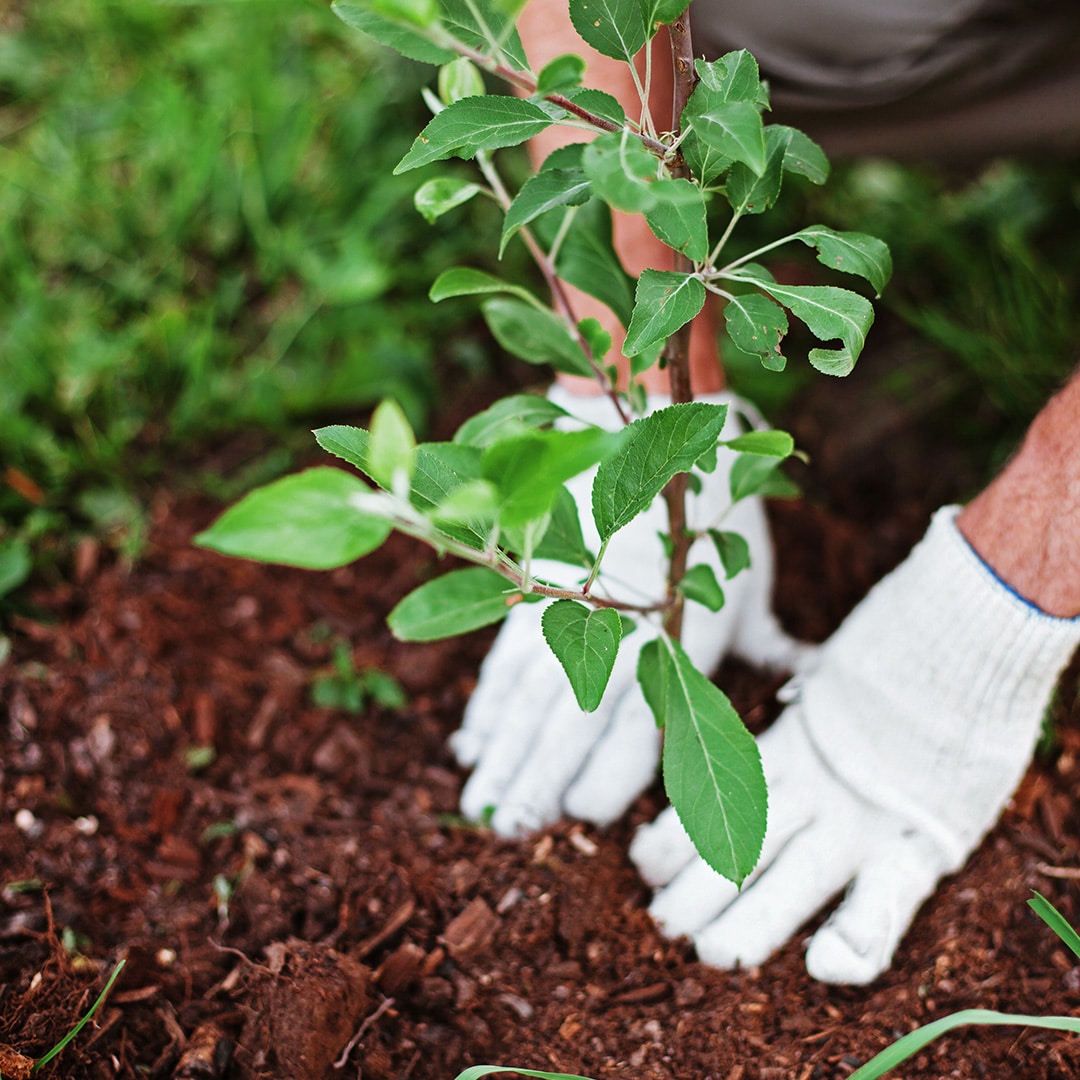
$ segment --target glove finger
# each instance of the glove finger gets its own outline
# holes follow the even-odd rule
[[[449,745],[459,764],[467,767],[476,764],[494,733],[505,725],[507,716],[520,692],[521,674],[531,669],[535,661],[540,634],[541,605],[519,604],[509,614],[480,670],[478,683],[466,707],[461,727],[449,737]]]
[[[589,753],[582,769],[564,794],[563,809],[570,815],[604,827],[622,816],[634,800],[654,780],[661,747],[661,736],[651,711],[635,684],[629,688],[624,696],[613,704],[613,716],[607,728]]]
[[[608,692],[599,708],[590,713],[583,712],[578,705],[565,674],[556,663],[549,679],[557,689],[555,696],[548,699],[536,737],[520,767],[500,798],[491,824],[499,835],[514,836],[533,831],[560,818],[563,796],[611,722],[620,690],[624,695],[634,688],[634,658],[628,653],[618,655],[609,683]]]
[[[738,887],[717,873],[694,852],[694,856],[664,888],[656,894],[648,910],[667,936],[693,935],[709,925],[736,900],[740,893]],[[757,866],[743,886],[744,890],[783,853],[789,843],[797,841],[801,832],[809,827],[805,800],[780,799],[772,813]]]
[[[461,798],[462,814],[477,821],[490,806],[498,807],[522,764],[528,761],[542,725],[560,694],[565,678],[554,659],[545,649],[542,656],[534,646],[532,662],[516,670],[516,679],[513,686],[496,709],[493,702],[490,707],[497,715],[494,727],[485,742],[474,772],[464,787]]]
[[[863,985],[872,981],[890,965],[896,947],[921,905],[932,892],[943,873],[947,872],[938,849],[922,836],[900,837],[860,868],[846,899],[814,936],[807,951],[807,968],[812,977],[825,982]]]
[[[799,927],[852,879],[858,862],[855,842],[850,839],[838,838],[836,829],[828,829],[815,822],[791,838],[753,882],[714,920],[693,936],[699,959],[711,965],[727,969],[740,963],[752,966],[761,963],[792,936]]]
[[[697,857],[696,850],[682,825],[674,808],[669,806],[650,823],[644,824],[637,829],[629,847],[629,855],[643,881],[654,889],[667,885],[689,864]]]

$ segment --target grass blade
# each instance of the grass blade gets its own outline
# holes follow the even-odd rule
[[[33,1071],[37,1072],[56,1057],[74,1040],[85,1025],[90,1021],[104,1001],[125,964],[127,960],[121,959],[114,968],[101,992],[90,1009],[76,1025],[66,1034],[64,1038],[37,1061],[33,1067]]]
[[[1054,932],[1061,940],[1076,956],[1080,959],[1080,936],[1061,914],[1047,899],[1036,891],[1033,897],[1027,901],[1029,906]]]

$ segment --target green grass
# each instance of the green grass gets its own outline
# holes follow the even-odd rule
[[[445,344],[451,313],[431,307],[425,292],[440,268],[471,255],[488,208],[479,203],[433,231],[410,206],[416,178],[393,178],[391,170],[427,118],[418,91],[428,72],[394,59],[341,24],[322,4],[292,0],[192,5],[125,0],[55,0],[48,4],[23,3],[0,24],[0,460],[0,521],[7,524],[7,543],[94,518],[93,499],[110,501],[159,469],[181,443],[253,425],[281,430],[298,417],[342,414],[392,394],[418,423],[432,400],[432,352]],[[8,576],[22,561],[0,552]]]

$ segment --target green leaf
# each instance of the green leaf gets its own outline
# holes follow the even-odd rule
[[[733,464],[729,478],[729,484],[733,503],[752,495],[767,497],[788,498],[798,494],[798,487],[779,470],[781,459],[761,456],[753,453],[740,455]]]
[[[669,25],[679,18],[689,6],[688,0],[652,0],[651,11],[648,21],[650,25],[657,24]]]
[[[689,471],[697,460],[716,442],[726,418],[727,406],[694,402],[667,407],[634,422],[626,428],[626,441],[618,452],[601,462],[592,489],[593,516],[601,539],[606,540],[649,506],[670,479],[679,472]]]
[[[425,182],[414,194],[414,205],[418,212],[430,223],[434,223],[440,216],[472,199],[477,194],[483,190],[480,185],[450,177],[439,177]]]
[[[726,580],[730,580],[737,574],[751,565],[751,557],[749,545],[745,538],[740,534],[728,531],[722,531],[715,529],[709,529],[708,534],[713,541],[725,571]]]
[[[593,114],[609,121],[621,127],[626,123],[626,114],[619,101],[611,94],[591,88],[578,88],[563,95],[580,107]]]
[[[1076,956],[1080,959],[1080,936],[1076,931],[1053,905],[1039,893],[1035,892],[1033,897],[1027,901],[1028,905],[1053,931],[1059,938]]]
[[[353,496],[370,493],[365,483],[337,468],[317,467],[281,479],[249,493],[194,539],[196,544],[228,555],[310,569],[330,569],[345,565],[381,546],[391,530],[390,522],[358,510],[352,503]]]
[[[436,0],[366,0],[366,4],[371,10],[396,22],[408,24],[421,29],[430,29],[438,25],[439,9]]]
[[[626,129],[620,132],[601,135],[586,146],[582,158],[582,164],[596,194],[614,208],[632,213],[642,212],[653,206],[657,198],[652,186],[657,177],[658,160]]]
[[[771,429],[769,430],[751,431],[730,440],[726,440],[724,444],[731,449],[743,453],[748,453],[784,459],[794,454],[794,440],[789,433],[781,430]]]
[[[691,274],[645,269],[640,276],[635,297],[635,305],[623,348],[624,355],[633,356],[659,341],[663,341],[697,315],[704,305],[706,293],[703,283]]]
[[[654,235],[664,243],[695,262],[703,262],[708,256],[709,248],[705,201],[701,189],[686,179],[675,179],[669,182],[685,194],[681,199],[661,200],[645,212],[647,222]],[[666,183],[662,189],[669,189]]]
[[[443,12],[442,21],[449,33],[485,55],[496,55],[495,43],[500,44],[497,52],[513,67],[526,71],[528,65],[519,36],[513,25],[516,14],[513,3],[494,3],[489,0],[438,0]]]
[[[892,274],[892,260],[890,250],[884,242],[872,236],[857,232],[839,232],[822,225],[814,225],[806,228],[795,234],[795,238],[807,245],[817,249],[819,262],[834,269],[864,277],[871,285],[879,297]]]
[[[381,403],[373,413],[367,453],[368,473],[383,489],[397,490],[396,478],[399,471],[403,476],[407,490],[414,469],[415,439],[411,427],[400,406],[391,399]]]
[[[782,125],[770,125],[766,130],[778,130],[786,132],[788,137],[783,162],[784,170],[804,176],[817,185],[825,184],[831,171],[828,159],[821,147],[800,130]]]
[[[479,1080],[483,1077],[500,1073],[509,1073],[541,1080],[592,1080],[576,1074],[568,1074],[531,1070],[509,1066],[487,1065],[478,1065],[467,1068],[458,1074],[455,1080]]]
[[[575,54],[564,54],[556,57],[543,66],[537,77],[537,94],[544,95],[555,93],[564,94],[580,85],[586,66],[585,59]]]
[[[475,415],[461,425],[453,437],[454,442],[483,448],[508,434],[520,434],[524,429],[548,427],[557,420],[568,415],[564,409],[542,396],[535,394],[519,394],[500,399],[487,409]]]
[[[698,564],[688,569],[676,587],[687,599],[701,604],[715,613],[723,607],[725,600],[724,594],[712,568],[706,564]]]
[[[453,61],[456,55],[452,50],[437,45],[422,34],[376,12],[363,5],[345,0],[336,0],[331,6],[332,11],[346,24],[361,31],[380,43],[413,60],[434,65],[439,65]]]
[[[596,558],[587,548],[584,539],[576,501],[566,488],[562,487],[557,495],[551,511],[549,524],[542,540],[534,552],[534,558],[555,560],[583,568],[591,568]]]
[[[509,353],[530,363],[538,364],[549,363],[558,371],[591,377],[593,372],[588,360],[563,320],[550,311],[540,310],[516,300],[506,299],[493,299],[482,304],[482,312],[489,328],[499,345]]]
[[[393,171],[396,175],[435,161],[453,156],[470,159],[479,151],[518,145],[550,126],[551,121],[545,112],[532,102],[511,97],[484,96],[463,98],[449,105],[429,122]]]
[[[814,349],[809,353],[810,364],[824,373],[834,375],[846,375],[852,370],[865,342],[865,338],[874,319],[873,307],[865,297],[847,290],[829,286],[787,286],[772,282],[759,282],[762,289],[789,309],[793,314],[804,322],[814,335],[823,340],[840,339],[844,348],[834,350]],[[742,273],[746,274],[748,267],[742,267]]]
[[[484,450],[481,462],[482,475],[498,488],[500,494],[499,523],[516,527],[550,512],[565,481],[590,467],[620,446],[624,437],[623,432],[610,433],[597,427],[574,432],[534,431],[494,443]]]
[[[739,214],[759,214],[771,208],[778,197],[781,189],[788,134],[772,126],[764,127],[766,155],[765,169],[757,176],[750,167],[737,160],[732,166],[725,181],[725,196],[734,211]]]
[[[580,37],[600,53],[615,59],[630,62],[644,45],[649,36],[643,6],[636,0],[570,0],[569,9],[571,20]]]
[[[477,67],[467,57],[461,56],[450,63],[443,65],[440,69],[438,75],[439,98],[445,106],[464,98],[484,95],[486,91],[482,75]]]
[[[640,651],[637,668],[637,679],[658,727],[663,727],[666,706],[667,688],[666,680],[669,669],[664,661],[661,642],[656,638],[645,643]]]
[[[981,1009],[967,1009],[952,1014],[917,1029],[901,1038],[849,1075],[848,1080],[876,1080],[894,1067],[915,1054],[936,1039],[960,1026],[969,1025],[996,1026],[1027,1026],[1051,1030],[1080,1032],[1080,1018],[1010,1014]]]
[[[680,645],[665,636],[659,639],[665,696],[662,722],[664,729],[663,770],[665,789],[683,825],[702,858],[720,874],[740,885],[759,859],[766,824],[767,800],[765,780],[757,745],[725,695],[695,668]]]
[[[429,299],[436,304],[446,299],[470,295],[482,295],[496,293],[505,293],[516,296],[540,310],[548,310],[529,291],[519,286],[502,280],[482,271],[466,267],[455,267],[441,273],[429,290]]]
[[[515,592],[508,581],[493,571],[478,566],[450,572],[423,585],[409,594],[390,612],[387,623],[398,640],[415,642],[435,640],[459,635],[502,620],[520,594]]]
[[[485,480],[470,480],[451,490],[447,497],[433,509],[431,515],[437,525],[464,525],[495,522],[498,508],[498,493],[496,488]]]
[[[725,306],[724,313],[727,331],[736,347],[745,352],[760,357],[763,366],[769,370],[780,371],[787,365],[781,347],[782,340],[788,331],[789,325],[786,313],[780,305],[757,292],[731,297]]]
[[[628,325],[632,313],[634,290],[633,281],[623,268],[613,248],[610,210],[604,202],[594,198],[577,210],[569,234],[565,237],[556,257],[556,270],[562,280],[580,289],[608,306],[624,326]],[[545,239],[549,244],[553,235],[544,230]]]
[[[701,115],[693,117],[691,124],[693,131],[701,140],[719,154],[746,165],[757,177],[764,173],[767,161],[763,122],[757,107],[747,101],[727,101],[717,105]]]
[[[759,67],[755,58],[749,51],[743,49],[730,52],[713,61],[695,60],[695,67],[703,99],[712,104],[737,101],[753,104],[759,107],[768,107],[768,95],[761,83]]]
[[[32,562],[29,547],[24,541],[15,539],[0,540],[0,598],[9,593],[24,583],[30,576],[32,569]]]
[[[619,614],[613,609],[592,609],[569,598],[549,604],[542,615],[542,626],[545,639],[567,675],[579,706],[584,712],[592,712],[599,706],[613,669],[622,634],[622,624]]]
[[[424,443],[415,448],[410,503],[421,512],[430,513],[446,502],[451,493],[464,484],[480,479],[481,451],[475,447],[446,443]],[[320,446],[370,476],[368,460],[369,434],[362,429],[344,425],[333,425],[316,430],[314,434]],[[487,541],[484,530],[463,527],[444,530],[450,535],[474,547],[482,548]]]
[[[590,183],[582,169],[553,169],[542,170],[525,182],[506,212],[499,248],[500,259],[508,241],[517,231],[541,215],[559,206],[578,206],[584,204],[591,196]]]
[[[612,336],[597,319],[589,317],[578,322],[578,331],[587,343],[593,359],[596,363],[602,361],[612,347],[613,341]]]

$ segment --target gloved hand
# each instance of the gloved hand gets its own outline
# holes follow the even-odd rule
[[[490,806],[495,808],[490,824],[499,835],[514,836],[542,827],[565,814],[603,825],[615,820],[652,780],[659,757],[661,737],[636,681],[637,654],[653,630],[644,622],[623,642],[600,709],[585,714],[578,706],[565,674],[540,634],[543,604],[519,604],[511,610],[482,669],[460,730],[451,737],[451,746],[461,765],[476,767],[462,794],[462,813],[479,820]],[[684,645],[696,665],[709,672],[729,650],[759,664],[791,668],[802,647],[785,635],[769,609],[774,559],[761,501],[750,497],[737,503],[721,527],[740,533],[749,542],[752,566],[726,583],[714,546],[707,538],[693,547],[690,564],[708,561],[724,584],[726,603],[717,614],[688,601],[684,617]],[[654,599],[663,596],[665,558],[658,534],[667,531],[666,508],[659,497],[650,509],[617,534],[609,546],[600,576],[621,599]],[[687,498],[690,527],[709,527],[730,504],[728,474],[735,453],[722,451],[717,469],[704,478],[701,494]],[[548,396],[577,418],[613,429],[620,424],[611,401],[601,397],[577,397],[556,386]],[[591,471],[568,484],[578,506],[587,545],[595,552],[600,544],[591,519]],[[534,565],[536,576],[574,585],[574,571],[563,564]],[[722,437],[733,438],[742,429],[732,409]],[[652,396],[649,410],[669,404],[667,398]],[[700,400],[737,404],[730,394]]]
[[[926,535],[905,562],[877,585],[792,683],[791,704],[759,741],[769,790],[769,820],[760,865],[741,893],[700,860],[671,808],[637,832],[629,852],[646,882],[659,888],[649,909],[668,936],[690,935],[703,962],[721,967],[762,962],[832,897],[848,886],[844,901],[811,940],[805,959],[811,976],[828,982],[866,984],[886,969],[913,916],[943,875],[956,871],[995,822],[1028,765],[1054,685],[1080,640],[1080,620],[1049,617],[1003,585],[979,558],[955,526],[955,506],[937,512]]]

